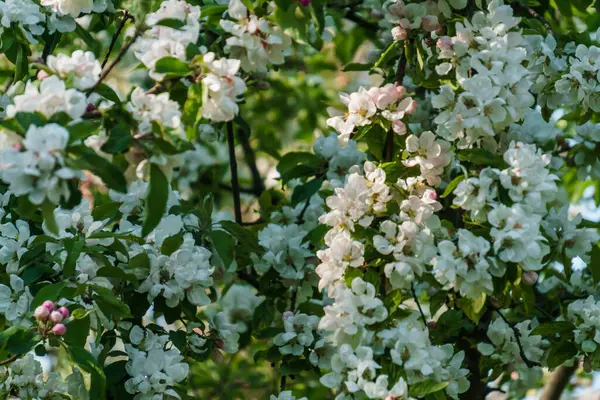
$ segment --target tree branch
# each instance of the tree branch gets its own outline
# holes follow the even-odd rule
[[[546,29],[548,33],[554,36],[555,36],[555,34],[550,24],[545,18],[532,8],[527,6],[525,6],[519,3],[515,2],[516,3],[511,3],[511,6],[516,10],[520,10],[525,12],[529,14],[534,18],[539,20]]]
[[[0,361],[0,366],[2,366],[10,363],[16,360],[19,356],[18,354],[15,354],[13,355],[7,359],[2,361]]]
[[[415,302],[421,315],[422,320],[426,328],[428,327],[426,318],[424,313],[422,309],[419,301],[414,287],[414,283],[411,282],[411,292]]]
[[[541,395],[540,400],[559,400],[565,388],[569,382],[572,375],[575,373],[579,366],[578,361],[572,366],[561,366],[556,369],[552,374],[550,379],[544,387]]]
[[[227,124],[227,138],[229,153],[229,157],[231,173],[231,178],[234,206],[235,220],[238,224],[242,224],[242,218],[241,205],[239,183],[238,179],[237,162],[235,152],[235,143],[233,122],[229,121]]]
[[[503,315],[499,309],[495,309],[496,313],[504,320],[504,322],[510,326],[514,333],[517,344],[519,348],[519,352],[522,359],[529,369],[535,366],[541,366],[541,364],[537,362],[529,360],[526,355],[522,344],[520,338],[521,334],[514,324],[513,324]]]
[[[90,93],[94,92],[101,84],[109,74],[112,70],[121,60],[133,44],[141,34],[143,32],[137,27],[134,35],[130,40],[130,41],[123,46],[115,59],[109,64],[107,68],[103,70],[98,80],[94,86],[89,90],[89,94]]]
[[[256,158],[254,150],[251,145],[249,139],[249,135],[244,130],[240,129],[238,131],[238,138],[244,152],[244,156],[246,163],[250,170],[252,178],[253,186],[252,190],[255,195],[259,197],[265,189],[264,183],[261,177],[256,164]]]
[[[130,17],[130,14],[128,10],[124,10],[123,18],[117,30],[114,34],[112,38],[108,49],[104,59],[102,63],[102,69],[105,69],[104,68],[108,62],[109,58],[116,43],[127,21]]]

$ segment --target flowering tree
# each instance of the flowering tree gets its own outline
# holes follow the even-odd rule
[[[493,391],[521,399],[527,391],[541,389],[543,399],[558,399],[572,377],[600,369],[600,256],[598,223],[582,218],[582,199],[600,204],[600,56],[597,7],[591,1],[467,0],[228,0],[0,0],[0,78],[5,89],[0,98],[0,398],[43,399],[103,399],[268,398],[272,400],[317,399],[483,399]]]

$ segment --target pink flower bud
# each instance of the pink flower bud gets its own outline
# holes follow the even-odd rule
[[[407,128],[405,123],[400,120],[396,120],[392,121],[392,128],[395,133],[401,136],[406,134],[407,132]]]
[[[53,311],[55,308],[55,306],[53,302],[48,300],[43,302],[42,306],[46,308],[50,311]]]
[[[49,75],[46,71],[42,70],[39,70],[37,74],[37,78],[38,80],[42,80],[48,77]]]
[[[310,5],[311,1],[312,0],[298,0],[299,4],[303,6],[307,6]]]
[[[413,100],[407,109],[406,108],[406,113],[410,115],[412,115],[417,109],[417,102]]]
[[[431,321],[427,323],[427,324],[430,330],[431,329],[436,329],[437,325],[437,322],[435,321]]]
[[[90,103],[88,104],[87,104],[86,108],[86,112],[91,113],[95,111],[96,109],[95,105]]]
[[[61,307],[58,309],[58,313],[59,311],[65,319],[69,317],[70,315],[70,311],[65,307]]]
[[[536,283],[538,279],[538,275],[536,272],[530,271],[524,271],[522,275],[522,280],[525,285],[532,286]]]
[[[428,32],[432,32],[438,30],[440,27],[438,20],[436,16],[426,16],[422,19],[421,26],[424,30]]]
[[[403,18],[399,20],[399,23],[400,27],[406,30],[411,29],[411,25],[410,21],[406,18]]]
[[[54,311],[50,313],[50,320],[55,323],[58,323],[62,321],[63,319],[63,314],[57,311]]]
[[[38,320],[43,322],[47,320],[48,317],[50,312],[49,311],[46,307],[42,306],[38,306],[35,310],[34,313],[34,317]]]
[[[407,30],[401,27],[397,26],[392,29],[392,35],[394,40],[396,41],[405,40],[407,37],[408,35]]]
[[[52,329],[52,331],[55,335],[60,336],[61,336],[65,334],[67,330],[66,326],[64,324],[58,323],[60,324],[56,324]]]
[[[438,39],[436,46],[441,50],[447,50],[451,48],[452,48],[453,42],[452,44],[452,39],[449,37],[445,36]]]
[[[424,192],[423,196],[426,200],[427,199],[434,201],[437,200],[437,192],[434,190],[429,189]]]
[[[289,318],[294,316],[294,312],[290,311],[285,311],[287,312],[284,312],[282,316],[283,316],[283,319],[289,319]]]

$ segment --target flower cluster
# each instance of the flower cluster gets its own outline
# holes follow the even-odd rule
[[[96,83],[100,76],[102,69],[100,62],[96,59],[94,53],[89,51],[76,50],[69,56],[64,54],[60,54],[56,56],[52,55],[48,56],[47,63],[48,67],[62,79],[66,79],[72,75],[74,89],[85,90],[91,88]]]
[[[592,295],[587,298],[574,301],[567,307],[566,318],[576,326],[574,331],[575,337],[575,342],[580,346],[582,351],[586,353],[593,353],[600,344],[600,305]]]
[[[306,348],[311,347],[315,341],[315,331],[319,324],[319,317],[302,313],[295,313],[288,311],[283,314],[284,332],[277,334],[273,339],[273,343],[279,347],[279,351],[282,355],[286,355],[290,354],[295,356],[299,356],[303,354]]]
[[[179,398],[179,394],[173,388],[186,379],[189,372],[189,365],[183,362],[184,358],[176,347],[170,341],[168,335],[159,335],[148,329],[144,329],[136,325],[129,331],[129,343],[125,343],[125,351],[129,359],[125,367],[130,378],[124,383],[126,391],[141,398],[152,398],[156,396],[167,396]]]
[[[215,53],[206,53],[203,58],[204,63],[208,70],[207,74],[203,77],[202,81],[205,89],[203,98],[202,113],[203,117],[216,122],[221,121],[231,121],[239,111],[238,99],[246,90],[246,85],[243,79],[237,76],[241,63],[238,59],[227,59],[225,58],[217,59]]]
[[[50,330],[55,336],[63,336],[67,331],[67,327],[62,322],[70,316],[70,311],[65,307],[61,307],[57,308],[55,304],[51,301],[47,300],[41,305],[36,308],[33,315],[38,322],[40,330],[45,333]]]
[[[327,121],[327,125],[338,131],[340,142],[345,143],[350,139],[356,128],[364,127],[384,120],[396,134],[403,135],[407,133],[407,127],[403,119],[416,111],[417,103],[410,97],[406,97],[406,89],[402,86],[395,84],[388,84],[382,87],[373,87],[369,89],[362,87],[356,92],[350,94],[340,93],[340,99],[348,110],[342,111],[330,107],[328,110],[330,117]]]
[[[81,117],[85,112],[87,108],[87,102],[86,95],[76,89],[67,89],[65,82],[55,75],[52,75],[42,80],[38,85],[31,81],[27,82],[24,93],[16,95],[12,100],[14,102],[7,107],[7,117],[12,118],[19,112],[38,112],[49,118],[58,113],[63,112],[68,114],[71,118],[75,119]]]
[[[155,71],[156,62],[161,58],[172,57],[184,61],[188,60],[187,51],[188,45],[195,44],[200,32],[200,10],[199,6],[193,6],[182,0],[167,0],[162,2],[158,10],[146,16],[146,24],[150,27],[134,45],[135,56],[150,70],[149,75],[157,81],[161,81],[165,75]],[[184,26],[178,29],[157,24],[164,19],[174,19],[183,22]]]
[[[158,123],[167,128],[176,129],[180,128],[181,124],[181,112],[178,103],[170,99],[168,93],[154,94],[148,94],[142,89],[138,87],[131,94],[130,100],[125,107],[131,114],[135,120],[139,122],[138,131],[142,134],[146,134],[152,131],[153,123]]]
[[[52,123],[41,127],[30,126],[24,139],[20,145],[5,149],[1,153],[2,163],[0,167],[0,178],[9,185],[10,191],[16,196],[26,196],[34,204],[42,204],[46,199],[56,205],[63,199],[68,199],[70,195],[68,181],[82,176],[81,172],[65,166],[65,151],[69,138],[69,131],[60,125]]]
[[[219,24],[226,32],[232,35],[226,39],[225,51],[233,58],[240,60],[242,69],[246,72],[266,72],[268,64],[276,65],[283,64],[284,58],[291,50],[291,38],[282,32],[281,28],[267,19],[248,14],[248,10],[241,0],[230,0],[228,7],[228,16],[236,21],[222,19]]]

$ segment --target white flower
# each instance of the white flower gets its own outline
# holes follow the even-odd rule
[[[48,124],[42,127],[31,125],[23,142],[24,152],[11,148],[2,152],[2,163],[0,167],[0,178],[8,184],[12,193],[17,196],[27,195],[30,201],[35,204],[42,204],[46,198],[56,205],[63,199],[68,199],[70,194],[66,181],[82,177],[82,173],[65,166],[63,156],[69,137],[69,131],[57,124]]]
[[[149,74],[151,78],[161,81],[165,75],[154,71],[156,62],[162,58],[169,57],[173,57],[183,61],[187,60],[186,50],[188,45],[196,43],[200,32],[200,7],[191,5],[185,1],[181,0],[166,0],[161,3],[160,7],[157,11],[146,16],[146,24],[151,27],[138,39],[134,45],[135,56],[150,70]],[[156,23],[164,19],[178,19],[186,24],[181,28],[177,29],[164,26],[156,25]]]
[[[0,26],[0,33],[2,33],[3,29],[2,27],[7,28],[11,27],[11,23],[15,23],[21,27],[27,38],[31,43],[36,44],[37,40],[33,38],[33,35],[41,35],[44,31],[43,24],[45,20],[45,16],[41,11],[40,7],[31,0],[5,0],[4,2],[0,2],[0,22],[2,26]]]
[[[234,0],[229,3],[228,10],[229,16],[237,20],[236,22],[225,19],[220,20],[221,27],[233,36],[227,38],[226,42],[225,51],[230,54],[232,58],[240,60],[242,69],[247,72],[266,71],[268,64],[278,65],[284,63],[284,57],[291,51],[291,38],[287,35],[275,24],[264,18],[259,18],[255,15],[248,16],[247,9],[240,0]]]
[[[528,212],[520,205],[515,203],[511,208],[501,204],[488,213],[488,221],[493,227],[490,233],[494,240],[493,247],[496,254],[502,261],[519,263],[526,270],[535,271],[541,269],[543,265],[543,259],[550,251],[547,241],[540,233],[540,228],[541,216]]]
[[[75,89],[66,89],[65,82],[61,80],[58,76],[53,75],[41,81],[39,88],[31,81],[27,82],[25,91],[22,95],[15,96],[13,100],[14,104],[9,105],[7,109],[7,118],[13,118],[17,112],[39,112],[48,118],[52,117],[56,113],[63,112],[67,113],[71,118],[76,119],[82,116],[86,110],[87,106],[87,100],[85,94]]]
[[[418,137],[414,135],[410,135],[406,140],[406,151],[412,156],[402,162],[406,167],[420,166],[421,175],[427,180],[429,185],[435,186],[439,185],[441,181],[440,176],[446,166],[450,164],[453,155],[450,149],[450,143],[436,137],[432,132],[427,131],[423,133]]]
[[[41,0],[41,6],[49,6],[53,12],[58,13],[61,15],[69,15],[74,18],[78,18],[81,13],[91,13],[93,6],[93,0]]]
[[[146,94],[144,90],[138,87],[132,92],[130,102],[127,103],[126,108],[139,123],[138,128],[139,132],[143,134],[152,132],[152,123],[156,122],[161,124],[168,128],[177,129],[181,127],[181,112],[178,103],[170,99],[168,93],[162,93],[158,95],[150,94]]]
[[[169,256],[161,254],[149,254],[150,262],[150,272],[137,290],[142,293],[148,293],[148,299],[150,303],[155,297],[160,296],[164,297],[168,307],[176,307],[186,296],[190,303],[199,306],[209,304],[210,300],[205,292],[212,284],[212,274],[214,269],[209,262],[211,254],[208,250],[194,244],[192,233],[186,233],[181,247]]]
[[[22,255],[28,250],[26,246],[30,238],[30,232],[29,225],[26,221],[18,220],[13,224],[8,222],[0,225],[0,264],[5,264],[7,273],[17,273],[19,266],[19,261]]]
[[[202,80],[204,87],[202,110],[202,116],[216,122],[233,120],[239,110],[238,99],[246,90],[246,83],[237,74],[240,67],[240,60],[222,58],[217,60],[214,53],[208,53],[204,55],[204,61],[209,71]]]
[[[102,71],[101,64],[95,57],[94,53],[89,51],[76,50],[69,56],[60,53],[59,56],[49,55],[47,61],[48,67],[52,70],[62,79],[66,79],[71,73],[73,76],[73,85],[76,89],[85,90],[93,87],[99,78]]]
[[[23,320],[29,311],[31,303],[33,299],[28,287],[25,287],[23,280],[16,275],[10,275],[10,287],[0,284],[0,311],[9,323],[14,324],[19,322],[26,325],[30,325],[30,322]]]
[[[167,396],[179,398],[178,394],[173,388],[186,379],[189,373],[189,365],[184,362],[184,358],[176,347],[171,344],[167,350],[168,336],[164,335],[156,335],[148,330],[144,331],[146,337],[142,339],[143,332],[138,329],[132,332],[137,345],[125,344],[125,351],[129,357],[125,367],[130,378],[125,383],[125,388],[127,392],[141,399],[160,398]]]
[[[583,351],[587,353],[593,353],[600,344],[600,304],[596,301],[592,295],[585,299],[580,299],[573,302],[567,307],[567,319],[577,327],[574,331],[575,337],[575,342],[581,346]]]
[[[292,391],[281,391],[278,396],[272,395],[270,396],[269,400],[309,400],[305,397],[297,399],[293,395]]]

